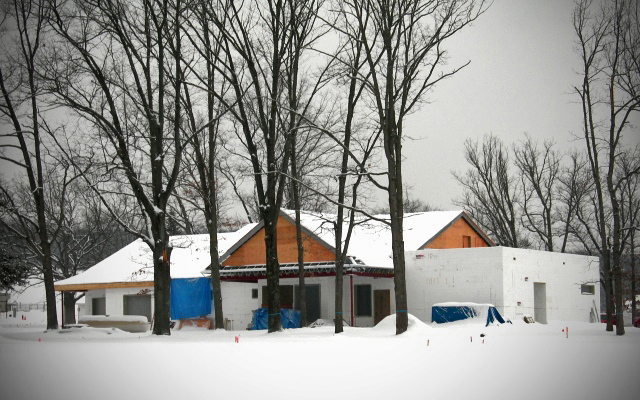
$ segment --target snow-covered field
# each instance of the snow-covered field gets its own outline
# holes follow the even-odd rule
[[[395,336],[393,315],[374,328],[347,328],[344,334],[334,336],[332,327],[308,328],[269,334],[262,331],[244,332],[206,331],[200,328],[174,331],[170,338],[86,328],[44,332],[44,313],[33,311],[14,318],[0,317],[0,398],[8,400],[137,399],[342,399],[640,399],[640,329],[628,328],[624,338],[605,332],[603,324],[553,322],[547,325],[521,323],[486,327],[462,323],[433,327],[414,320],[408,332],[400,337]],[[568,325],[569,337],[562,331]],[[26,322],[19,317],[26,314]]]

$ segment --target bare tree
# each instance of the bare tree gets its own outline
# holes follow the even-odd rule
[[[621,184],[632,175],[637,174],[638,169],[622,175],[617,173],[616,160],[622,152],[624,135],[630,128],[630,118],[639,111],[640,103],[640,30],[638,22],[638,2],[628,0],[614,1],[601,4],[588,0],[580,0],[574,9],[573,22],[577,40],[577,51],[582,63],[580,74],[581,82],[574,89],[581,102],[583,122],[583,137],[590,169],[594,183],[595,194],[593,206],[596,222],[591,239],[601,257],[607,308],[607,330],[612,331],[612,311],[614,307],[611,291],[615,287],[616,335],[624,335],[621,256],[623,247],[621,209],[619,194]]]
[[[13,224],[5,224],[5,227],[27,242],[37,256],[44,283],[47,308],[47,329],[58,329],[51,246],[59,231],[51,229],[51,222],[46,213],[47,201],[45,193],[46,177],[45,145],[41,128],[42,119],[41,108],[42,93],[39,89],[37,69],[41,61],[43,39],[46,28],[47,9],[45,1],[17,0],[8,2],[3,2],[0,11],[0,34],[7,47],[3,49],[5,56],[0,65],[0,86],[2,93],[0,104],[0,120],[7,126],[1,131],[2,139],[0,159],[19,168],[28,185],[28,203],[17,203],[13,195],[13,190],[3,182],[0,186],[0,191],[3,197],[1,204],[3,214],[13,220]],[[60,206],[54,218],[63,218],[65,196],[62,196]],[[66,168],[62,180],[67,183],[74,178]]]
[[[290,54],[292,48],[289,44],[297,32],[292,24],[292,11],[285,0],[271,0],[241,3],[222,1],[210,9],[209,16],[219,33],[218,39],[221,43],[220,70],[231,87],[232,97],[228,99],[217,96],[227,107],[240,129],[238,140],[245,149],[252,168],[261,220],[264,224],[265,236],[268,304],[268,331],[273,332],[281,329],[280,314],[279,267],[277,252],[277,235],[276,224],[283,199],[292,146],[292,138],[283,127],[282,105],[286,103],[286,88],[285,63],[292,57],[301,57],[301,53],[295,56]]]
[[[100,181],[89,181],[91,186],[109,209],[114,211],[100,187],[120,178],[130,196],[135,198],[145,225],[145,230],[133,229],[112,213],[128,232],[144,240],[153,251],[154,269],[154,313],[153,334],[170,335],[170,248],[167,227],[167,204],[172,195],[181,165],[183,138],[181,131],[182,103],[178,101],[182,85],[180,71],[181,26],[184,8],[181,1],[88,1],[79,2],[51,1],[51,25],[60,40],[52,46],[44,75],[48,89],[55,97],[55,103],[69,108],[86,121],[93,141],[101,144],[90,156],[92,165],[101,167]],[[79,167],[84,156],[67,146],[67,157]],[[177,78],[171,82],[169,75]]]
[[[384,153],[387,161],[386,170],[386,184],[379,184],[388,194],[394,266],[394,280],[397,318],[396,333],[400,334],[407,330],[408,321],[405,274],[404,270],[402,158],[403,124],[405,118],[423,102],[428,92],[440,81],[455,74],[464,66],[443,71],[446,53],[443,46],[452,36],[481,15],[486,9],[485,1],[451,1],[443,2],[435,0],[413,1],[371,1],[345,2],[345,6],[357,31],[357,35],[350,40],[363,40],[363,52],[367,67],[367,91],[382,134]]]
[[[557,191],[558,204],[555,211],[557,221],[561,221],[558,225],[557,235],[561,238],[560,252],[567,252],[572,245],[571,250],[591,254],[591,248],[580,233],[581,227],[578,217],[586,202],[589,194],[592,190],[593,184],[591,177],[587,170],[586,160],[583,155],[577,151],[571,151],[566,156],[569,160],[568,164],[561,167],[560,174],[558,178]]]
[[[479,143],[468,139],[465,143],[465,157],[470,166],[465,174],[452,173],[464,189],[463,198],[455,203],[467,210],[474,219],[490,236],[494,237],[499,245],[513,247],[528,247],[528,243],[521,229],[521,212],[519,207],[521,192],[520,184],[512,172],[508,151],[499,138],[491,135],[484,137],[481,149]]]
[[[521,188],[523,192],[521,198],[522,204],[523,224],[526,229],[533,233],[539,242],[546,251],[555,251],[554,238],[556,234],[556,219],[557,214],[555,210],[558,178],[561,170],[560,166],[561,158],[555,150],[553,142],[545,142],[541,149],[536,141],[527,133],[525,140],[519,145],[514,145],[513,150],[516,166],[520,172]]]
[[[629,267],[629,274],[624,274],[623,278],[629,282],[629,296],[631,299],[631,319],[635,322],[637,307],[636,293],[637,295],[636,261],[637,257],[636,252],[636,234],[640,227],[640,174],[629,174],[639,167],[640,161],[640,153],[637,149],[635,152],[624,152],[617,161],[620,167],[620,175],[629,177],[623,181],[620,190],[621,218],[623,222],[622,234],[624,245],[623,251],[626,255],[625,259]]]

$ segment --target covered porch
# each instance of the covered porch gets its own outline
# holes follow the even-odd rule
[[[393,313],[396,308],[393,293],[393,269],[368,266],[352,262],[344,265],[343,296],[343,319],[349,326],[364,327],[373,326],[385,317]],[[246,329],[251,322],[252,310],[267,306],[266,265],[248,265],[246,266],[226,266],[221,268],[220,273],[222,282],[223,310],[225,318],[231,321],[234,330]],[[305,276],[307,321],[311,323],[319,319],[334,321],[335,312],[335,264],[328,262],[311,262],[304,265]],[[280,308],[300,309],[300,289],[298,275],[298,265],[294,263],[280,264]]]

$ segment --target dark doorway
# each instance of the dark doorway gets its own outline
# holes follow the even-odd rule
[[[92,301],[92,315],[106,315],[106,299],[103,297],[99,298],[93,298]]]
[[[314,285],[305,285],[306,302],[307,322],[311,323],[315,321],[320,318],[320,284]],[[296,285],[295,290],[295,309],[300,311],[300,287]]]
[[[546,283],[542,283],[534,282],[534,318],[537,323],[547,324],[547,317],[546,294]]]
[[[148,321],[152,321],[151,314],[151,295],[123,295],[124,310],[123,311],[124,315],[133,315],[146,316]]]
[[[374,325],[377,325],[381,320],[390,315],[390,290],[374,290]]]

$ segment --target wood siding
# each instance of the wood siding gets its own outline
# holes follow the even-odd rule
[[[224,266],[239,266],[246,265],[265,264],[265,256],[264,227],[242,245],[221,264]],[[293,263],[297,262],[297,252],[296,233],[295,226],[279,216],[277,224],[277,237],[278,243],[277,248],[279,263]],[[304,262],[335,261],[335,256],[333,252],[303,232]]]
[[[462,218],[459,218],[452,224],[430,242],[420,249],[440,249],[461,248],[465,247],[465,236],[470,238],[471,247],[487,247],[488,245],[484,239],[474,231],[472,227]]]

